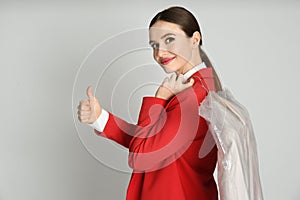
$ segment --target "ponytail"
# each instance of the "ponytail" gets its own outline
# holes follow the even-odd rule
[[[209,59],[207,55],[201,47],[199,44],[199,48],[200,56],[202,60],[206,65],[207,67],[211,67],[213,72],[215,87],[216,87],[216,91],[222,91],[222,85],[218,76],[216,72]]]

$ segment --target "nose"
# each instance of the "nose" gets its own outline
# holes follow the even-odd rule
[[[167,52],[167,50],[163,48],[158,48],[157,51],[157,56],[159,57],[163,57]]]

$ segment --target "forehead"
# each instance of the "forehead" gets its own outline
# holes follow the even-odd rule
[[[176,35],[185,35],[185,33],[181,28],[180,26],[174,23],[164,21],[160,20],[158,21],[150,27],[149,32],[149,36],[151,40],[159,39],[162,36],[167,33],[172,33]]]

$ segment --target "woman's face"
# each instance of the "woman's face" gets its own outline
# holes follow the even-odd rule
[[[184,73],[192,67],[191,59],[194,52],[193,37],[188,37],[182,29],[177,24],[159,20],[149,28],[149,39],[150,39],[149,43],[153,49],[153,56],[157,63],[164,69],[166,73],[176,72],[177,73]]]

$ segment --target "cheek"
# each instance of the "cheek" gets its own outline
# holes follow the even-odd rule
[[[187,61],[185,61],[187,60],[180,56],[177,56],[176,61],[176,68],[179,68],[186,64]]]
[[[189,60],[191,56],[192,52],[192,49],[189,44],[185,43],[178,43],[175,45],[170,46],[170,47],[169,51],[172,52],[178,56],[179,56],[184,59],[187,60]]]
[[[190,50],[189,49],[185,50],[186,49],[176,49],[176,53],[175,53],[177,57],[178,62],[182,62],[181,63],[189,61],[191,59],[191,55],[192,55]]]

